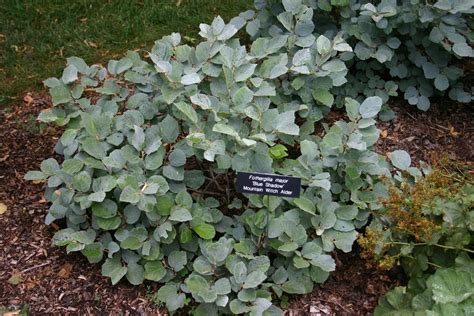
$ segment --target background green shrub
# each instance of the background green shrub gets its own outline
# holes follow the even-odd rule
[[[294,38],[297,46],[303,47],[312,46],[321,34],[329,38],[337,38],[341,35],[353,49],[343,54],[341,58],[349,69],[349,74],[345,79],[345,84],[336,89],[331,90],[339,104],[343,104],[344,97],[372,96],[377,95],[386,102],[390,96],[402,95],[408,102],[422,110],[427,110],[430,106],[429,97],[448,94],[450,98],[459,102],[469,103],[472,99],[472,87],[464,87],[458,79],[464,74],[459,59],[474,57],[471,45],[473,40],[472,23],[473,2],[466,0],[442,0],[433,2],[384,0],[375,2],[352,0],[332,1],[326,0],[311,1],[297,0],[255,0],[255,5],[259,11],[256,19],[247,25],[247,32],[254,37],[286,34]],[[382,118],[393,117],[389,111]]]

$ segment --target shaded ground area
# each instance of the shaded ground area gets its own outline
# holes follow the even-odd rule
[[[415,107],[403,103],[392,105],[392,109],[395,111],[396,115],[395,119],[389,122],[377,123],[378,128],[381,129],[381,138],[377,144],[376,150],[381,153],[386,153],[398,149],[403,149],[410,153],[413,162],[417,164],[421,160],[428,162],[438,158],[443,154],[447,154],[450,159],[462,161],[471,165],[474,161],[474,106],[471,104],[456,104],[451,101],[445,101],[440,100],[433,104],[428,112],[423,112],[415,109]]]
[[[356,250],[348,254],[338,254],[336,261],[337,262],[336,271],[332,274],[327,282],[315,288],[312,293],[299,297],[295,297],[288,309],[287,315],[371,315],[377,303],[379,297],[395,286],[400,285],[395,273],[386,274],[372,269],[367,269],[364,262],[359,256],[359,252],[357,248]]]
[[[12,107],[10,112],[0,113],[0,202],[7,205],[7,212],[0,215],[0,296],[0,305],[15,309],[24,304],[29,304],[31,314],[62,314],[66,313],[91,314],[104,313],[117,314],[121,311],[127,314],[149,313],[158,314],[160,310],[148,300],[147,295],[156,290],[157,284],[149,283],[135,287],[123,282],[112,288],[108,279],[101,276],[100,265],[91,265],[80,255],[74,254],[66,255],[64,249],[51,247],[51,238],[57,226],[44,226],[43,219],[48,206],[44,199],[42,185],[24,181],[23,176],[29,170],[38,169],[41,161],[54,155],[53,149],[60,131],[45,126],[41,127],[34,121],[40,110],[49,107],[49,98],[40,94],[26,95],[22,104]],[[384,153],[397,149],[405,149],[417,160],[430,161],[429,153],[448,152],[452,159],[460,159],[472,164],[473,158],[473,141],[472,107],[443,107],[439,104],[428,114],[416,111],[411,107],[394,107],[398,117],[391,122],[379,124],[383,137],[377,145],[377,151]],[[399,282],[396,277],[366,269],[364,261],[355,252],[351,254],[338,254],[338,269],[324,285],[315,287],[313,293],[290,300],[287,315],[302,315],[311,313],[323,315],[370,315],[380,296]]]

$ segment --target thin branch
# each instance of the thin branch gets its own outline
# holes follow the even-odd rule
[[[22,274],[35,269],[40,268],[42,267],[50,264],[50,262],[46,262],[48,263],[43,263],[39,265],[34,266],[21,271]]]
[[[409,245],[418,246],[433,246],[442,248],[447,249],[454,250],[465,251],[470,253],[474,253],[474,250],[462,247],[458,247],[448,246],[440,244],[436,244],[420,243],[412,243],[400,242],[396,242],[392,241],[394,242],[388,242],[384,244],[391,245],[404,245],[411,246]]]
[[[201,194],[204,194],[218,196],[222,196],[222,193],[209,191],[203,190],[196,190],[190,189],[190,191]]]
[[[209,168],[208,170],[213,180],[213,181],[216,185],[219,190],[220,191],[225,192],[225,190],[221,187],[216,178],[212,169],[213,168]]]

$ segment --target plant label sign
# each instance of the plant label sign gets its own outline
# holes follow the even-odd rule
[[[236,188],[238,192],[243,193],[267,195],[286,197],[299,197],[301,186],[301,178],[295,177],[283,176],[275,174],[258,173],[238,172],[237,179]]]

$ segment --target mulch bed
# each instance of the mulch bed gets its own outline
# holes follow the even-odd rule
[[[376,124],[381,131],[381,137],[375,148],[380,153],[385,154],[397,149],[403,149],[410,153],[413,163],[418,165],[420,160],[429,163],[446,155],[452,160],[461,161],[472,166],[474,159],[474,106],[470,104],[461,104],[448,100],[437,100],[427,112],[420,111],[402,101],[390,106],[396,114],[395,120]]]
[[[328,281],[319,286],[316,286],[312,293],[299,297],[295,297],[288,309],[288,316],[305,315],[371,315],[374,309],[377,304],[378,298],[394,287],[400,284],[399,276],[402,275],[396,271],[392,271],[388,273],[384,273],[367,267],[365,263],[359,256],[358,251],[358,247],[354,245],[355,251],[348,254],[344,254],[338,253],[336,257],[336,271],[332,273]]]
[[[50,106],[50,99],[44,94],[26,95],[23,103],[12,107],[9,112],[0,112],[0,203],[7,205],[8,211],[0,216],[0,305],[13,309],[28,303],[31,314],[120,314],[159,314],[164,312],[148,299],[148,294],[157,290],[157,284],[149,283],[138,286],[132,286],[123,281],[112,287],[109,280],[101,276],[100,265],[90,265],[80,254],[66,254],[65,249],[51,246],[51,238],[58,226],[46,226],[43,221],[49,204],[43,199],[43,186],[22,180],[28,170],[37,170],[42,160],[54,156],[54,146],[61,131],[48,126],[39,132],[34,120],[40,111]],[[464,161],[472,165],[474,155],[473,136],[473,107],[465,106],[460,107],[435,105],[427,114],[409,107],[394,105],[398,117],[390,122],[378,124],[383,136],[375,148],[384,154],[395,149],[406,149],[415,160],[431,161],[433,153],[447,152],[450,158]],[[287,315],[301,315],[311,313],[315,315],[364,315],[371,314],[380,296],[400,282],[396,276],[382,273],[365,268],[365,262],[355,253],[338,255],[338,269],[325,284],[315,287],[313,293],[292,299],[287,309]]]

